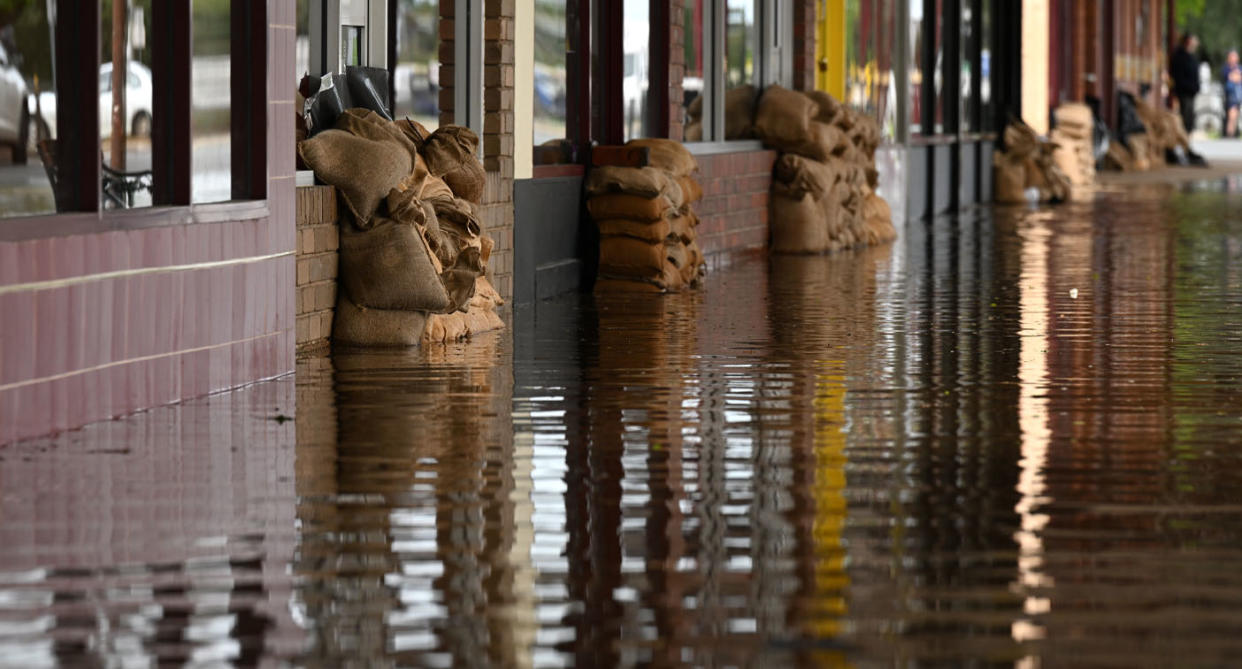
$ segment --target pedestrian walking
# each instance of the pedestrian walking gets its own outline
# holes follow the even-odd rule
[[[1195,125],[1194,100],[1200,89],[1199,74],[1199,58],[1195,55],[1199,46],[1199,39],[1192,33],[1186,33],[1182,38],[1178,48],[1171,57],[1170,70],[1174,85],[1174,94],[1177,100],[1185,129],[1188,134],[1192,133]]]

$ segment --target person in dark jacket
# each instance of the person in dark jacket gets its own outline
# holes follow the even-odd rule
[[[1199,61],[1196,55],[1199,45],[1199,39],[1192,33],[1186,33],[1182,38],[1178,48],[1171,57],[1170,68],[1174,86],[1174,94],[1177,99],[1185,128],[1188,134],[1193,132],[1195,123],[1194,114],[1194,99],[1200,90]]]

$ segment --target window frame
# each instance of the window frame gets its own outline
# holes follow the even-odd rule
[[[54,30],[55,82],[58,108],[77,111],[56,116],[57,166],[65,209],[52,213],[0,219],[0,241],[19,241],[41,238],[229,220],[249,220],[268,216],[268,48],[269,16],[267,3],[230,0],[231,200],[211,203],[191,203],[191,99],[192,29],[191,0],[160,0],[151,5],[151,50],[162,55],[153,59],[152,143],[153,207],[107,210],[101,207],[100,187],[101,175],[99,115],[100,3],[92,1],[57,14]]]

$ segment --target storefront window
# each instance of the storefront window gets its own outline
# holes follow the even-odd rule
[[[981,25],[979,57],[980,77],[979,97],[980,105],[980,129],[985,132],[995,130],[994,113],[992,98],[992,74],[991,65],[992,47],[994,35],[992,0],[981,0]]]
[[[294,85],[300,83],[303,77],[309,73],[310,67],[309,10],[310,0],[296,0],[295,38]]]
[[[38,2],[27,6],[23,3],[0,5],[0,217],[23,216],[55,212],[57,208],[52,186],[38,150],[39,139],[50,139],[49,130],[55,128],[56,96],[52,66],[52,35],[46,11],[48,3]],[[45,122],[40,129],[37,113],[41,111]]]
[[[960,98],[960,129],[964,132],[970,132],[974,130],[974,121],[975,101],[972,78],[976,56],[976,48],[973,31],[973,12],[970,0],[962,3],[960,38],[961,55],[960,60],[961,93]]]
[[[567,141],[567,25],[566,0],[536,0],[534,26],[534,90],[533,95],[534,117],[533,135],[536,148],[534,154],[536,165],[568,162],[571,158]]]
[[[914,135],[923,133],[923,112],[924,108],[923,89],[924,70],[923,65],[923,49],[924,31],[923,0],[909,0],[908,63],[909,69],[908,84],[910,133]]]
[[[191,111],[191,202],[198,203],[229,201],[232,197],[231,158],[231,117],[230,113],[231,79],[230,43],[231,39],[230,0],[193,0],[192,14]]]
[[[704,133],[704,88],[705,78],[703,46],[704,48],[705,0],[694,0],[685,4],[684,11],[683,49],[684,65],[684,75],[682,83],[685,132],[685,141],[692,142],[705,140]]]
[[[394,97],[396,118],[410,118],[433,130],[439,126],[439,103],[440,80],[439,53],[439,0],[399,0],[397,12],[397,61],[395,67]]]
[[[730,0],[727,4],[726,26],[725,73],[725,140],[746,139],[752,137],[751,127],[755,95],[758,89],[760,42],[761,35],[757,23],[759,12],[759,0]]]
[[[930,64],[934,85],[934,121],[933,134],[940,134],[944,132],[944,115],[945,105],[944,94],[945,66],[944,39],[943,0],[935,0],[935,11],[933,15],[927,18],[930,24],[927,30],[934,38],[934,61]]]
[[[875,4],[872,0],[847,0],[846,5],[845,41],[846,55],[845,78],[845,102],[859,111],[874,115],[877,111],[876,81]]]
[[[648,0],[624,0],[623,9],[623,98],[623,131],[625,140],[649,136],[648,91],[650,79],[650,25]]]
[[[100,205],[105,208],[142,207],[151,205],[150,176],[152,161],[151,132],[153,97],[153,80],[151,66],[151,51],[145,42],[151,14],[150,0],[139,0],[129,3],[128,13],[125,3],[106,0],[101,4],[100,24],[99,133],[104,170]],[[117,62],[124,62],[124,68],[114,67]]]

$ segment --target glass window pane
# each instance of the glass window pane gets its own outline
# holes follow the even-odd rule
[[[875,114],[877,101],[874,94],[875,48],[875,35],[873,18],[874,4],[871,0],[847,0],[845,8],[846,12],[845,35],[845,102],[858,111],[870,114]]]
[[[649,136],[648,96],[650,52],[649,45],[650,37],[649,0],[624,0],[623,11],[623,126],[624,140]]]
[[[973,76],[975,57],[975,36],[973,32],[973,11],[968,0],[962,3],[961,24],[961,47],[960,70],[961,81],[960,102],[960,127],[963,132],[969,132],[974,130],[974,123],[973,116],[975,105],[972,76]]]
[[[294,86],[298,85],[304,76],[309,74],[310,64],[309,22],[310,0],[296,0],[295,35],[295,47]]]
[[[684,8],[683,41],[684,73],[682,82],[685,131],[684,138],[687,142],[701,141],[708,138],[703,137],[704,85],[703,40],[704,34],[705,10],[705,0],[696,0],[686,3]]]
[[[943,92],[945,66],[943,30],[944,23],[943,16],[943,0],[935,0],[935,15],[928,17],[930,25],[928,29],[934,36],[934,48],[933,78],[935,98],[934,119],[934,134],[940,134],[944,132],[944,114],[945,102]]]
[[[104,0],[100,7],[100,24],[99,131],[103,169],[100,199],[102,208],[144,207],[151,205],[151,127],[153,96],[153,80],[151,70],[151,54],[147,44],[147,34],[151,15],[150,0],[136,0],[128,4]]]
[[[991,0],[982,0],[981,5],[981,24],[979,65],[980,69],[980,88],[979,92],[981,127],[982,131],[991,131],[995,129],[993,116],[994,112],[992,102],[992,85],[990,61],[993,38],[993,23],[992,4]]]
[[[882,137],[890,142],[896,138],[896,101],[897,91],[893,84],[893,54],[896,50],[897,28],[897,0],[876,0],[874,4],[876,8],[875,21],[876,25],[875,78],[874,93],[877,119],[879,123]]]
[[[533,102],[534,111],[533,140],[536,148],[533,154],[535,164],[553,164],[571,161],[572,157],[566,141],[567,125],[567,27],[566,0],[535,0],[535,20]]]
[[[435,0],[399,0],[397,14],[397,62],[395,70],[395,118],[411,118],[431,130],[435,130],[439,124],[439,95],[440,87],[439,70],[439,2]]]
[[[725,104],[725,140],[745,139],[751,136],[752,111],[754,98],[758,83],[760,44],[760,34],[757,23],[758,0],[729,0],[726,9],[726,36],[724,69],[726,97]]]
[[[226,201],[231,199],[231,134],[230,101],[231,94],[230,45],[230,0],[193,0],[192,8],[191,123],[192,150],[191,167],[191,201],[196,203]]]
[[[910,131],[912,135],[922,133],[923,101],[922,94],[924,72],[922,67],[923,57],[924,22],[923,17],[923,0],[909,0],[909,27],[908,60],[909,72],[908,81],[910,102],[908,111]]]
[[[57,210],[53,189],[38,150],[38,141],[50,139],[49,129],[55,126],[56,98],[52,66],[52,35],[46,12],[47,3],[39,2],[15,11],[0,9],[0,218],[52,213]],[[38,124],[36,110],[41,110],[50,124]]]

